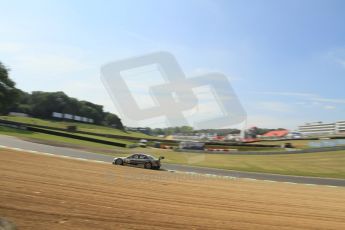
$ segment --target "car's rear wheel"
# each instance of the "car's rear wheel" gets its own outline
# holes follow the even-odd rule
[[[151,169],[152,168],[152,164],[149,162],[148,162],[144,164],[144,167],[147,169]]]
[[[123,165],[123,163],[122,159],[117,159],[115,162],[116,165]]]

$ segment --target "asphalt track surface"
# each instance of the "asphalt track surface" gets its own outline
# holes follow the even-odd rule
[[[228,176],[238,178],[245,178],[259,180],[273,181],[293,183],[298,183],[312,185],[345,186],[345,179],[322,178],[314,177],[295,176],[274,174],[264,173],[258,173],[238,171],[217,169],[202,167],[172,164],[163,164],[162,169],[174,171],[214,175],[223,176]],[[25,141],[17,138],[8,136],[0,135],[0,145],[3,146],[46,153],[57,155],[67,156],[77,158],[107,162],[112,163],[113,157],[111,156],[88,152],[69,148],[52,146]]]

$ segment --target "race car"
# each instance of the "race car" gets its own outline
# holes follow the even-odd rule
[[[140,153],[136,153],[127,157],[122,157],[114,158],[112,164],[117,165],[127,165],[142,166],[147,169],[160,169],[161,165],[160,160],[164,159],[164,157],[162,156],[157,159],[154,157],[150,155]]]

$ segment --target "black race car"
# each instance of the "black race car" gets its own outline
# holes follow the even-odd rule
[[[111,162],[115,165],[129,165],[142,166],[147,169],[160,169],[161,164],[160,161],[160,160],[165,158],[161,156],[158,160],[154,157],[146,154],[138,153],[136,154],[134,154],[127,157],[122,157],[114,158],[113,162]]]

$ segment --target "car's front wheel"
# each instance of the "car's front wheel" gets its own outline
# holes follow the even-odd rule
[[[123,160],[122,159],[118,159],[115,161],[115,165],[123,165]]]
[[[149,162],[148,162],[144,164],[145,169],[151,169],[152,168],[152,164]]]

